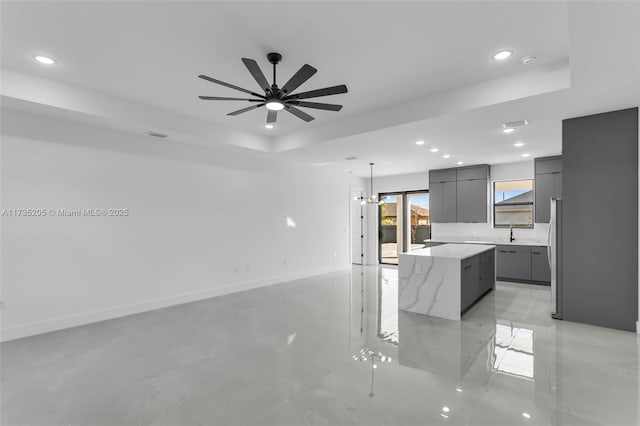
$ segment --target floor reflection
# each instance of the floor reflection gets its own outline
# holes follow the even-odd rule
[[[534,334],[533,330],[520,327],[514,327],[511,323],[510,325],[496,324],[496,329],[494,355],[495,356],[494,367],[496,371],[524,378],[534,379],[534,350],[533,346],[534,338]]]
[[[374,398],[387,393],[398,385],[397,381],[420,383],[428,395],[442,399],[439,408],[429,404],[435,417],[453,424],[499,425],[534,424],[619,425],[636,424],[638,413],[638,338],[634,334],[554,320],[550,317],[548,288],[509,283],[501,283],[463,316],[461,322],[398,311],[397,268],[393,267],[361,268],[352,282],[352,319],[357,325],[351,334],[351,353],[354,361],[367,366],[368,375],[362,372],[362,394]],[[618,356],[610,347],[606,336],[622,343],[627,354]],[[599,408],[604,399],[610,407],[616,406],[615,414]],[[608,391],[602,380],[610,386],[622,386],[627,392]]]

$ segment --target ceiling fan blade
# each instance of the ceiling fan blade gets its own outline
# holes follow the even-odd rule
[[[289,104],[298,106],[303,107],[319,109],[325,110],[336,111],[340,111],[343,106],[341,105],[323,103],[309,102],[292,100],[290,101],[285,101]]]
[[[269,110],[268,112],[267,119],[267,124],[271,123],[275,123],[277,119],[277,111],[273,110]]]
[[[261,103],[261,104],[254,105],[226,114],[232,116],[238,115],[245,112],[258,108],[264,105],[265,105],[265,103]]]
[[[266,96],[255,93],[243,88],[227,83],[221,81],[204,75],[199,75],[198,77],[200,78],[211,82],[217,84],[230,88],[244,92],[260,98],[266,98],[264,97]]]
[[[245,65],[256,81],[261,87],[265,92],[270,92],[270,87],[271,87],[263,73],[255,60],[247,58],[242,58],[242,60]]]
[[[286,110],[297,117],[307,122],[314,120],[314,117],[298,109],[293,106],[286,104],[285,105],[285,110]]]
[[[305,82],[318,71],[307,63],[300,68],[282,88],[282,92],[286,95],[293,91]]]
[[[242,101],[261,102],[265,101],[263,99],[259,99],[239,98],[222,97],[206,96],[200,96],[198,97],[202,100],[221,100]]]
[[[285,100],[290,99],[303,99],[317,97],[333,95],[338,94],[347,93],[347,85],[338,85],[326,88],[318,89],[291,95],[285,97]]]

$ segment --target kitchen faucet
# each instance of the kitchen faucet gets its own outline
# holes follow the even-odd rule
[[[513,226],[510,226],[510,242],[513,242],[515,239],[513,233]]]

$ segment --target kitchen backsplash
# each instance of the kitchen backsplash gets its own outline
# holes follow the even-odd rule
[[[470,239],[476,239],[480,240],[484,239],[491,240],[497,239],[502,240],[509,238],[509,229],[495,229],[488,223],[434,223],[432,226],[432,238],[435,239],[453,237],[464,237]],[[516,240],[520,239],[541,242],[546,242],[548,233],[549,225],[546,223],[536,223],[533,229],[522,229],[514,228],[513,232]]]

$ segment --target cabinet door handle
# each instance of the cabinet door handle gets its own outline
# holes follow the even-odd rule
[[[532,252],[532,254],[540,255],[542,253],[540,252]]]
[[[508,253],[508,251],[504,250],[499,250],[500,253]]]
[[[470,269],[471,265],[468,265],[464,267],[464,270]]]

